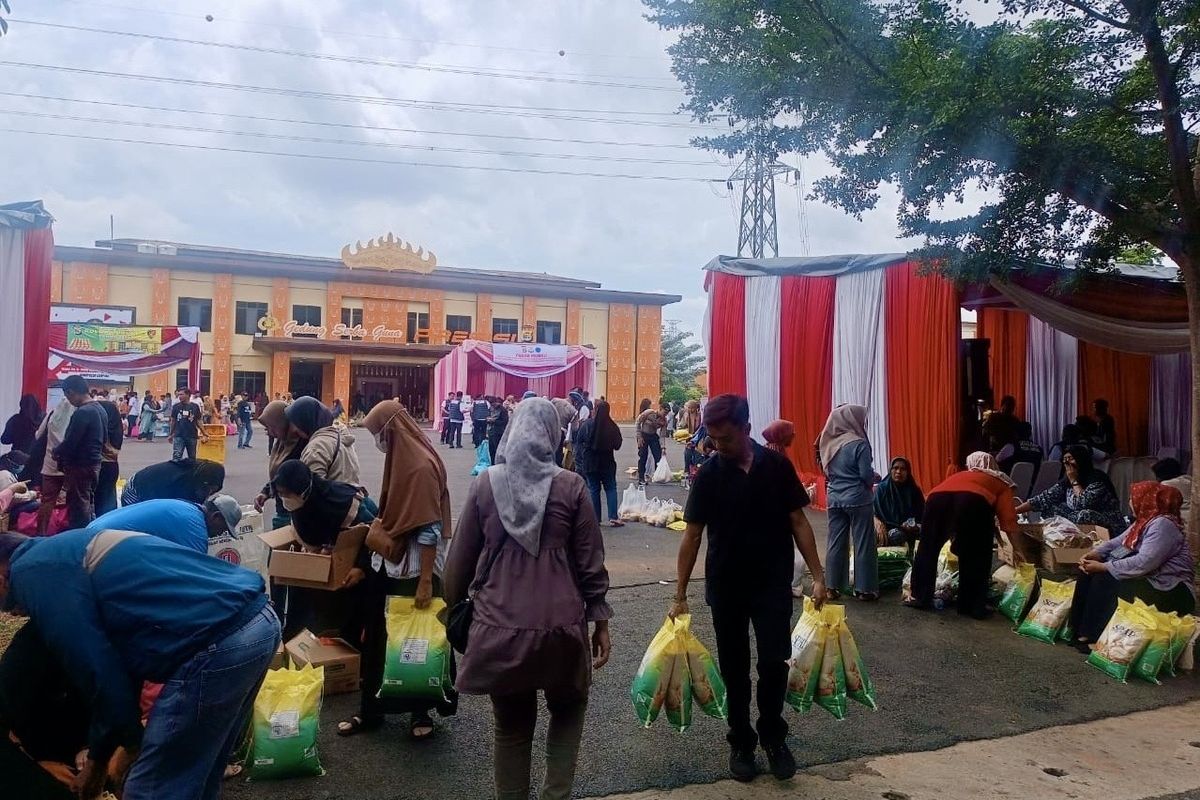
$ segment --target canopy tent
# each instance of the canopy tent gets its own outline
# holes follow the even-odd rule
[[[6,415],[16,411],[21,394],[33,394],[41,405],[46,403],[47,389],[44,358],[47,348],[47,323],[50,313],[51,262],[54,248],[52,229],[53,218],[38,201],[0,205],[0,336],[12,357],[0,360],[0,407]]]
[[[74,373],[96,380],[128,381],[129,376],[154,373],[183,363],[188,371],[188,387],[194,392],[199,390],[201,351],[199,340],[200,328],[192,326],[162,326],[116,325],[72,322],[49,324],[48,348],[49,356],[45,376],[50,381],[58,381]]]
[[[595,386],[596,364],[595,350],[590,347],[573,345],[521,344],[504,344],[467,340],[441,359],[434,369],[434,425],[441,425],[441,400],[450,392],[461,391],[472,396],[521,396],[527,389],[548,397],[565,397],[571,388],[577,386],[593,393]]]
[[[990,367],[995,395],[1015,394],[1039,435],[1048,445],[1090,398],[1110,399],[1114,415],[1131,428],[1118,443],[1126,454],[1152,453],[1165,446],[1187,451],[1189,423],[1179,412],[1189,397],[1187,352],[1179,356],[1181,330],[1186,352],[1186,309],[1180,285],[1159,275],[1125,272],[1080,278],[1068,272],[1045,271],[962,291],[939,275],[924,275],[904,253],[761,259],[719,257],[707,264],[705,337],[709,355],[710,393],[737,392],[749,397],[754,436],[778,416],[795,422],[799,434],[790,455],[806,483],[822,484],[812,445],[833,405],[852,402],[870,408],[868,431],[878,473],[884,474],[890,457],[904,455],[912,461],[916,478],[925,488],[937,483],[959,454],[962,411],[959,374],[960,304],[980,310],[979,337],[992,339]],[[1056,293],[1054,284],[1068,277],[1076,279],[1069,292]],[[1150,303],[1128,303],[1131,287]]]

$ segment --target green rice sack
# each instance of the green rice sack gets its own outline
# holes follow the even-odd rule
[[[1149,606],[1139,599],[1134,599],[1134,606],[1149,617],[1154,622],[1149,642],[1133,664],[1133,673],[1139,678],[1153,684],[1160,684],[1158,676],[1163,669],[1167,667],[1170,660],[1171,632],[1172,622],[1171,616],[1158,611],[1156,608]]]
[[[690,630],[686,622],[680,635],[683,641],[690,681],[692,698],[704,714],[719,719],[727,719],[728,709],[726,687],[717,665],[709,652]]]
[[[325,775],[317,754],[317,735],[323,688],[323,668],[306,665],[299,670],[280,669],[268,671],[254,702],[252,718],[252,740],[248,762],[248,779],[253,780],[318,776]]]
[[[872,709],[876,709],[875,690],[864,663],[859,649],[847,623],[843,620],[838,631],[838,637],[842,660],[848,697]]]
[[[414,597],[389,596],[387,600],[386,621],[387,636],[382,683],[377,697],[388,699],[415,699],[424,698],[436,702],[446,701],[446,690],[451,687],[450,674],[450,646],[447,640],[445,627],[436,616],[445,608],[445,600],[435,597],[426,609],[416,609]]]
[[[682,732],[690,726],[692,693],[684,635],[690,623],[690,615],[679,615],[676,619],[667,618],[651,642],[634,677],[631,688],[631,698],[635,713],[642,727],[649,727],[665,706],[669,724]]]
[[[1075,586],[1075,581],[1058,582],[1047,580],[1042,580],[1038,600],[1034,603],[1026,617],[1017,628],[1017,633],[1048,643],[1053,644],[1061,628],[1065,625],[1070,613]]]
[[[1088,657],[1087,662],[1119,681],[1124,683],[1137,660],[1150,641],[1155,622],[1153,618],[1127,601],[1119,600],[1117,610],[1110,619],[1093,651]]]
[[[1015,576],[1004,593],[998,606],[998,610],[1007,618],[1015,624],[1021,621],[1037,580],[1036,568],[1031,564],[1025,563],[1017,567]]]
[[[824,651],[826,632],[821,623],[821,618],[810,597],[805,597],[803,611],[792,633],[792,655],[790,659],[786,698],[788,704],[801,713],[806,712],[811,708],[816,691]]]
[[[836,719],[844,719],[847,712],[847,700],[846,679],[839,639],[839,631],[845,620],[845,610],[843,606],[837,606],[827,603],[821,607],[821,626],[825,632],[825,642],[814,702],[829,711]]]

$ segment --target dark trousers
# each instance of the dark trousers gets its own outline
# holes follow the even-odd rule
[[[94,465],[64,465],[60,467],[63,474],[63,487],[65,492],[68,521],[70,529],[86,528],[95,518],[95,498],[101,465]]]
[[[117,462],[101,462],[94,502],[96,516],[102,515],[117,508],[117,500],[116,485],[119,475],[119,466]]]
[[[472,426],[472,443],[474,448],[478,448],[481,443],[487,440],[487,424],[486,420],[474,420]]]
[[[716,637],[719,667],[727,688],[729,732],[726,739],[735,747],[753,749],[760,740],[765,744],[783,743],[789,729],[783,715],[790,650],[790,626],[792,599],[788,587],[781,590],[734,597],[710,604]],[[750,642],[749,629],[753,625],[758,651],[757,670],[758,674],[757,695],[758,716],[757,733],[750,721],[751,680],[750,675]],[[746,592],[746,587],[739,587],[738,592]]]
[[[947,541],[953,541],[952,549],[959,559],[959,577],[958,612],[976,616],[984,614],[987,606],[992,548],[995,526],[995,511],[983,497],[970,492],[942,492],[929,496],[923,516],[921,535],[912,566],[911,589],[913,601],[927,605],[933,603],[939,553]]]
[[[588,475],[587,477],[592,503],[598,521],[603,521],[601,501],[601,489],[603,488],[608,504],[609,520],[618,520],[617,505],[616,468],[615,462]]]
[[[644,482],[647,463],[647,454],[653,455],[655,464],[662,459],[662,450],[660,438],[656,435],[639,434],[638,461],[638,483]]]
[[[536,690],[516,694],[491,696],[495,722],[494,745],[494,773],[495,797],[499,800],[526,800],[530,796],[532,748],[538,713],[538,699]],[[545,690],[549,718],[546,740],[545,781],[539,797],[543,800],[567,800],[571,798],[579,748],[585,719],[587,695],[567,690]]]
[[[461,448],[462,444],[462,438],[463,420],[450,420],[448,423],[446,443],[453,447],[457,447]]]
[[[1195,600],[1187,586],[1181,583],[1169,591],[1165,592],[1156,588],[1145,578],[1125,580],[1119,580],[1106,571],[1098,573],[1081,573],[1077,575],[1071,610],[1070,623],[1075,636],[1088,642],[1097,642],[1117,608],[1119,598],[1131,602],[1137,597],[1165,613],[1176,612],[1182,615],[1193,613],[1195,606]]]
[[[449,439],[451,424],[448,418],[443,418],[441,425],[442,425],[441,432],[441,443],[445,444],[449,444]]]

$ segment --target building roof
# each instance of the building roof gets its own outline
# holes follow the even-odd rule
[[[209,272],[234,272],[312,280],[389,284],[470,292],[486,291],[495,294],[569,298],[602,302],[665,306],[680,301],[679,295],[606,290],[597,282],[536,272],[447,266],[439,265],[430,273],[360,269],[348,270],[340,259],[191,244],[149,239],[119,238],[95,241],[95,248],[55,246],[55,260],[160,268],[164,267]],[[156,253],[139,253],[139,245],[154,245]]]

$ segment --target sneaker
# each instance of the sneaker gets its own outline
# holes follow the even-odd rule
[[[770,745],[763,744],[763,748],[767,756],[770,771],[778,780],[786,780],[792,778],[798,769],[792,753],[785,743],[779,743]]]
[[[754,748],[741,748],[734,745],[731,750],[730,761],[730,774],[736,780],[742,782],[752,781],[758,773]]]

